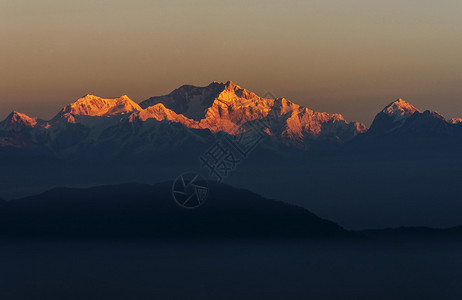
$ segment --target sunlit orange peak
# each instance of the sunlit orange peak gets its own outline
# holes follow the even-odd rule
[[[142,109],[139,105],[131,100],[128,96],[124,95],[118,98],[103,98],[90,94],[88,94],[83,97],[79,99],[75,102],[67,106],[63,109],[62,113],[69,113],[73,115],[103,116],[108,116],[124,114],[131,113],[137,111],[141,111]]]

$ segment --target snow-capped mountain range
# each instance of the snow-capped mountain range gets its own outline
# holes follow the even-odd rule
[[[193,142],[205,143],[213,139],[213,135],[222,132],[229,135],[239,135],[246,131],[246,125],[258,122],[266,127],[261,129],[274,142],[289,148],[308,149],[317,144],[339,145],[353,140],[360,135],[372,135],[389,134],[406,130],[417,131],[421,130],[444,134],[459,135],[462,131],[461,119],[446,120],[435,112],[423,112],[401,99],[395,101],[383,109],[376,117],[370,129],[360,122],[347,122],[342,115],[317,112],[296,104],[284,98],[266,99],[229,81],[225,82],[213,82],[205,87],[185,85],[164,96],[152,97],[138,104],[125,95],[114,99],[106,99],[92,95],[87,95],[63,108],[55,117],[47,121],[13,111],[0,125],[0,148],[10,148],[33,149],[62,157],[66,157],[84,151],[109,151],[115,153],[134,153],[153,152],[181,147]]]

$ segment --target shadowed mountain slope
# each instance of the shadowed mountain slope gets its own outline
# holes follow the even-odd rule
[[[190,210],[179,207],[173,200],[171,194],[171,182],[153,185],[133,184],[97,187],[85,189],[57,188],[36,196],[0,203],[0,235],[6,237],[72,237],[155,238],[186,237],[205,238],[214,237],[218,238],[235,237],[250,238],[266,237],[276,238],[349,236],[347,232],[332,222],[321,219],[303,208],[263,198],[251,192],[230,187],[225,185],[211,184],[210,195],[206,202],[199,208]]]

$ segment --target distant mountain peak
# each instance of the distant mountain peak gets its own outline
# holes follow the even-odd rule
[[[209,129],[212,133],[221,131],[234,135],[242,132],[242,126],[246,123],[264,119],[271,122],[270,127],[265,130],[281,137],[285,143],[303,145],[306,138],[330,138],[343,141],[351,138],[365,131],[365,125],[346,122],[341,115],[315,112],[307,108],[302,107],[284,98],[272,99],[263,98],[231,81],[225,83],[215,81],[204,87],[198,87],[190,85],[185,85],[164,96],[152,97],[139,104],[144,110],[162,103],[170,112],[174,112],[176,116],[170,113],[167,115],[158,110],[151,109],[151,111],[137,113],[141,119],[152,118],[159,120],[167,119],[173,121],[179,121],[188,127],[194,128]],[[178,116],[184,116],[181,120]]]
[[[414,107],[414,106],[407,102],[402,99],[397,99],[391,103],[382,110],[383,113],[396,117],[401,117],[411,115],[417,112],[421,113],[421,111]]]
[[[236,84],[232,81],[229,80],[225,82],[217,81],[212,81],[208,86],[208,87],[216,85],[223,86],[225,88],[232,88],[230,89],[236,88],[240,89],[241,87]]]
[[[393,131],[403,126],[405,121],[409,118],[416,113],[422,114],[422,112],[409,103],[401,99],[397,99],[385,107],[375,118],[370,128],[369,132],[373,134],[380,133],[388,133]]]
[[[17,112],[18,111],[14,111],[9,114],[9,116],[3,121],[7,123],[10,125],[22,125],[28,127],[34,127],[37,123],[37,118],[35,117],[30,117],[25,114]]]
[[[224,85],[227,89],[231,90],[242,89],[240,86],[231,81],[227,81]]]
[[[76,115],[99,116],[108,116],[125,114],[134,112],[142,110],[140,106],[136,103],[131,100],[128,96],[124,95],[118,98],[102,98],[91,94],[87,94],[73,103],[70,104],[64,108],[59,115],[69,114]]]
[[[134,113],[130,116],[129,121],[131,122],[138,121],[145,121],[149,119],[154,119],[158,121],[162,121],[165,120],[180,123],[190,128],[199,128],[199,123],[180,114],[178,114],[171,110],[165,107],[161,102],[157,104],[149,107],[140,111]]]
[[[436,111],[425,110],[422,114],[425,116],[429,116],[429,117],[441,120],[445,122],[447,122],[447,121],[444,116],[443,116],[439,113]]]
[[[421,111],[402,99],[398,99],[383,109],[375,118],[368,132],[368,133],[373,135],[378,134],[388,134],[395,133],[399,135],[410,136],[414,135],[432,137],[440,135],[443,136],[459,136],[457,126],[454,125],[462,122],[462,119],[455,119],[447,120],[440,114],[438,112],[429,110]]]

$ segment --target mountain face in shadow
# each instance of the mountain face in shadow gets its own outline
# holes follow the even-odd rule
[[[409,103],[401,99],[398,99],[383,109],[375,118],[368,132],[369,135],[393,135],[410,137],[415,136],[417,137],[422,136],[430,137],[435,136],[447,136],[462,137],[462,131],[457,121],[451,120],[447,120],[437,112],[425,111],[423,112],[413,106]]]
[[[398,152],[404,151],[416,156],[427,155],[444,157],[449,153],[455,154],[462,150],[462,124],[459,119],[455,119],[447,120],[437,112],[433,111],[421,111],[402,99],[398,99],[387,106],[376,116],[370,128],[367,132],[356,139],[350,142],[346,149],[353,147],[355,151],[363,153],[380,152],[385,153],[387,152],[393,155]]]
[[[348,232],[332,222],[321,219],[303,208],[263,198],[251,192],[217,184],[210,184],[209,199],[197,209],[184,209],[173,201],[171,193],[172,183],[168,182],[154,185],[132,184],[96,187],[85,189],[57,188],[36,196],[6,202],[0,205],[0,235],[4,237],[58,237],[67,238],[71,237],[86,238],[173,238],[177,237],[204,238],[267,238],[336,237],[349,236]]]

